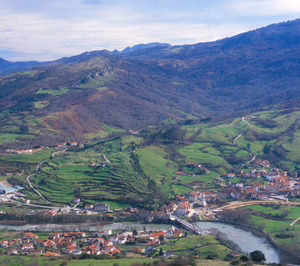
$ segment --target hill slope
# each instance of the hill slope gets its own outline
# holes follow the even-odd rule
[[[291,173],[300,172],[300,157],[298,153],[300,133],[299,124],[300,114],[299,110],[286,110],[258,112],[252,115],[218,123],[183,126],[180,128],[172,126],[163,129],[153,128],[141,132],[139,136],[125,135],[106,141],[90,143],[81,147],[77,147],[55,156],[49,156],[54,150],[48,149],[29,155],[8,155],[0,156],[0,175],[4,176],[8,173],[14,173],[14,177],[10,178],[11,183],[17,183],[27,188],[25,192],[29,197],[38,202],[44,202],[28,186],[26,178],[33,170],[38,162],[46,160],[39,171],[31,181],[35,187],[51,202],[68,203],[78,197],[87,202],[107,201],[119,204],[123,203],[148,207],[152,207],[157,204],[163,204],[166,200],[174,198],[176,194],[184,194],[198,188],[205,191],[216,188],[217,178],[234,171],[247,170],[249,165],[255,163],[255,159],[267,159],[274,165]],[[252,179],[242,181],[251,183]],[[238,182],[242,180],[232,180]]]
[[[50,143],[65,140],[81,140],[99,136],[105,136],[119,129],[130,129],[139,130],[150,125],[164,125],[172,123],[189,123],[193,120],[198,121],[207,117],[219,118],[233,117],[271,107],[275,104],[289,102],[299,99],[300,45],[300,21],[296,20],[267,27],[215,42],[180,46],[172,46],[165,44],[140,45],[120,52],[96,51],[47,63],[30,72],[23,72],[0,78],[0,118],[2,135],[0,142],[4,148],[25,143],[26,145]]]

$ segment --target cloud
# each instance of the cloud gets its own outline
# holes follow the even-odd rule
[[[102,4],[103,1],[101,0],[82,0],[82,3],[86,5],[97,5]]]
[[[296,15],[300,14],[300,0],[241,0],[239,1],[233,1],[231,6],[235,12],[239,15],[258,16],[272,16],[292,14]]]
[[[32,0],[21,1],[16,0],[0,0],[0,56],[12,60],[50,60],[65,56],[70,56],[86,51],[105,49],[113,50],[117,49],[121,50],[125,48],[139,43],[158,42],[165,42],[173,44],[180,44],[210,41],[234,35],[255,28],[290,18],[290,14],[284,17],[277,17],[275,22],[271,14],[279,14],[281,9],[283,13],[299,11],[297,1],[287,0],[283,1],[275,0],[226,0],[222,1],[216,0],[192,0],[180,1],[158,0],[154,1],[144,0],[135,1],[127,0],[55,0],[48,1]],[[291,5],[283,4],[287,2]]]

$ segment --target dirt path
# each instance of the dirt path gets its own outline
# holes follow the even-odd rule
[[[48,203],[52,203],[46,199],[36,188],[35,189],[31,182],[30,178],[36,175],[39,171],[43,164],[44,163],[48,161],[49,160],[45,160],[43,161],[38,164],[34,173],[26,177],[26,180],[29,185],[36,193],[37,194],[45,201]]]
[[[236,144],[237,140],[243,135],[241,134],[239,134],[233,141],[234,144]]]
[[[289,225],[293,227],[295,223],[296,224],[300,219],[300,217],[298,218]]]
[[[39,172],[41,168],[44,163],[50,160],[51,159],[47,159],[39,163],[36,167],[36,168],[35,172],[26,177],[26,180],[30,187],[31,188],[35,191],[35,193],[39,195],[43,200],[50,204],[52,203],[46,199],[38,190],[38,189],[35,188],[31,182],[30,178],[34,176]],[[67,148],[65,148],[65,149],[61,151],[53,152],[50,157],[51,158],[54,158],[55,156],[55,155],[66,152]]]

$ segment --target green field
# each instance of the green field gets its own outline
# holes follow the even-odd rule
[[[189,255],[191,251],[196,255],[196,254],[205,259],[208,255],[214,258],[225,259],[230,253],[231,255],[232,250],[223,245],[217,240],[215,236],[210,235],[208,236],[190,236],[186,238],[182,238],[178,240],[172,240],[166,245],[162,246],[162,249],[167,252],[171,252],[178,255],[183,254]]]
[[[42,88],[37,91],[37,94],[47,94],[53,96],[60,96],[67,93],[69,90],[68,88],[60,87],[55,89],[50,89]]]
[[[137,154],[139,158],[142,168],[147,176],[151,177],[153,179],[158,183],[162,183],[164,179],[172,179],[175,175],[176,170],[177,172],[176,166],[175,168],[174,163],[167,158],[168,155],[163,148],[156,146],[150,146],[145,148],[139,149],[137,150]]]
[[[39,151],[32,154],[23,154],[19,155],[17,154],[10,155],[0,156],[0,161],[18,162],[23,163],[36,164],[44,160],[49,159],[51,155],[54,151],[54,149],[45,149],[40,151]]]
[[[300,207],[288,207],[280,206],[282,207],[274,206],[260,206],[250,206],[245,209],[253,210],[259,213],[251,216],[251,220],[252,224],[262,229],[273,237],[277,243],[287,246],[296,246],[300,251],[300,223],[296,224],[292,227],[290,224],[295,220],[300,217]],[[270,216],[266,218],[259,215],[260,213]]]
[[[186,132],[181,140],[170,144],[161,139],[156,139],[153,143],[149,142],[151,134],[159,131],[154,128],[136,136],[126,135],[124,130],[104,125],[100,131],[84,135],[90,140],[86,148],[75,152],[69,152],[50,160],[44,165],[42,170],[32,181],[45,197],[52,201],[62,203],[70,203],[74,198],[79,197],[88,202],[111,201],[115,209],[121,203],[129,204],[132,200],[138,203],[142,201],[151,194],[148,186],[150,181],[170,199],[174,198],[176,194],[186,194],[196,187],[211,189],[215,187],[215,179],[220,176],[236,170],[247,169],[246,162],[250,161],[254,156],[271,160],[280,154],[281,158],[276,165],[291,172],[300,170],[300,158],[298,152],[300,148],[300,132],[295,125],[300,116],[300,112],[270,111],[257,113],[252,117],[247,117],[247,123],[240,118],[214,124],[205,124],[185,126],[180,127]],[[15,167],[17,163],[22,163],[22,167],[32,167],[42,161],[49,158],[53,150],[47,149],[31,155],[16,155],[0,156],[0,162],[11,164],[8,167]],[[31,138],[35,135],[1,134],[0,141],[5,142],[20,142],[22,138]],[[97,139],[118,133],[125,134],[117,140],[96,144]],[[7,130],[18,130],[17,124],[20,125],[20,117],[12,117],[13,123],[7,126]],[[35,129],[37,134],[41,121],[29,120],[31,130]],[[206,169],[206,173],[196,168],[192,169],[186,166],[190,162],[201,165]],[[107,157],[111,164],[101,167],[105,161],[103,156]],[[232,179],[231,182],[238,183],[240,179]],[[96,167],[89,167],[90,164],[99,165]],[[32,191],[25,192],[32,197]],[[24,181],[24,175],[19,179]],[[176,174],[176,172],[183,172],[183,174]],[[268,150],[265,145],[269,144]]]

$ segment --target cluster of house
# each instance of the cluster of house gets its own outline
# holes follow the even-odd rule
[[[7,149],[6,152],[10,154],[32,154],[36,152],[40,151],[44,149],[44,147],[38,147],[40,148],[24,149],[20,150],[14,149]]]
[[[204,172],[202,173],[208,173],[209,171],[209,169],[208,169],[201,164],[192,162],[188,162],[185,166],[186,168],[191,169],[200,169]],[[178,179],[179,176],[184,176],[189,175],[184,171],[177,171],[173,173],[177,176],[174,178]]]
[[[82,254],[99,255],[108,255],[113,256],[118,254],[122,254],[121,246],[123,245],[132,246],[131,252],[143,255],[149,255],[149,252],[153,252],[154,248],[164,243],[169,239],[177,239],[185,236],[184,230],[179,230],[173,227],[173,228],[167,231],[141,231],[133,230],[132,232],[128,231],[113,235],[111,230],[98,231],[93,233],[77,232],[65,232],[53,233],[46,239],[39,239],[38,234],[30,233],[25,233],[22,238],[20,238],[0,241],[0,247],[6,249],[8,255],[42,255],[50,257],[69,255],[73,255],[77,256]]]
[[[22,238],[1,241],[0,244],[1,247],[7,249],[8,255],[25,255],[29,254],[51,256],[71,255],[90,254],[98,255],[103,254],[112,256],[118,254],[122,252],[119,248],[115,246],[113,242],[106,239],[111,233],[110,229],[108,232],[101,232],[101,237],[99,237],[99,233],[87,237],[86,233],[84,232],[56,233],[52,234],[49,238],[44,240],[40,240],[38,234],[29,233],[25,233]]]
[[[84,210],[90,212],[106,213],[111,212],[110,207],[110,205],[109,204],[99,203],[94,205],[92,204],[85,204],[84,206]]]
[[[63,150],[69,147],[74,147],[79,146],[79,143],[77,142],[69,142],[67,141],[62,144],[58,144],[54,146],[59,150]]]
[[[254,169],[250,172],[246,173],[242,172],[238,175],[234,174],[228,174],[227,177],[229,178],[233,178],[237,177],[242,178],[249,178],[262,179],[268,182],[257,182],[256,185],[250,186],[244,186],[244,183],[231,184],[231,186],[223,187],[221,195],[225,193],[227,197],[236,200],[247,199],[258,199],[265,200],[270,198],[279,196],[283,198],[294,197],[300,197],[300,181],[294,178],[287,175],[287,172],[283,172],[278,169],[266,170],[267,169],[259,170]],[[268,161],[259,161],[262,166],[266,167],[270,165]]]

